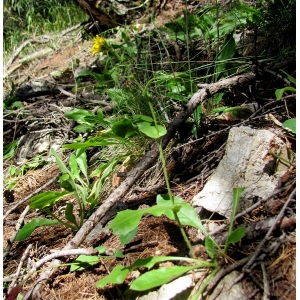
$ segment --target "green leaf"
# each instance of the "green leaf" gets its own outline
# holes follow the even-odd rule
[[[142,216],[147,213],[151,214],[155,216],[160,216],[163,214],[170,214],[172,207],[153,206],[153,207],[143,209],[139,210],[125,210],[117,213],[117,215],[110,224],[108,224],[104,229],[112,229],[115,235],[120,235],[120,240],[123,241],[130,242],[129,237],[133,238],[135,236],[132,236],[134,231],[136,232],[139,222]]]
[[[84,142],[73,143],[71,144],[65,145],[61,148],[70,149],[79,149],[84,152],[86,150],[90,147],[95,147],[111,145],[124,145],[134,146],[134,144],[128,139],[118,136],[111,131],[105,131],[100,133],[98,136],[91,138]]]
[[[293,119],[289,119],[284,122],[283,121],[282,127],[291,130],[292,133],[296,134],[296,118],[291,118]]]
[[[277,89],[275,92],[276,99],[279,100],[283,97],[283,93],[287,91],[291,91],[292,93],[296,93],[296,89],[293,87],[289,87],[291,86],[280,89]]]
[[[142,122],[144,121],[150,123],[154,123],[154,121],[151,117],[143,115],[138,114],[134,116],[133,117],[134,122],[139,123],[137,122]]]
[[[106,254],[106,248],[103,246],[99,246],[94,249],[98,251],[100,255],[102,254]]]
[[[227,243],[230,244],[239,242],[245,234],[247,229],[244,227],[238,227],[240,228],[236,228],[230,235],[229,237],[228,235]]]
[[[78,225],[76,221],[75,215],[73,213],[73,204],[71,203],[67,203],[67,205],[65,211],[65,216],[66,220],[67,220],[72,223],[76,225],[77,227]]]
[[[80,170],[78,167],[76,156],[72,153],[70,156],[69,161],[69,165],[71,170],[71,174],[72,174],[74,179],[78,179],[79,178]]]
[[[125,257],[123,253],[121,252],[123,251],[117,250],[114,252],[114,256],[118,258],[124,258]]]
[[[112,270],[110,274],[99,281],[95,283],[96,287],[102,288],[106,286],[106,285],[110,283],[115,284],[119,284],[123,283],[126,278],[127,274],[131,271],[127,268],[123,268],[125,267],[118,265]]]
[[[192,226],[201,230],[206,235],[208,234],[204,227],[195,210],[191,205],[185,202],[182,198],[178,197],[174,197],[174,201],[175,205],[181,204],[181,207],[177,215],[182,225],[187,225]],[[158,195],[156,200],[159,207],[162,206],[168,206],[173,207],[172,203],[170,200],[168,195]],[[174,217],[173,211],[169,212],[165,210],[167,215],[170,219],[175,220],[175,215]]]
[[[228,233],[225,244],[224,251],[226,253],[228,248],[230,244],[229,242],[229,238],[231,237],[234,221],[239,203],[240,202],[240,198],[243,193],[245,189],[246,188],[233,188],[233,205],[230,222],[229,226]]]
[[[148,122],[138,122],[137,125],[139,130],[143,133],[151,138],[155,138],[155,139],[165,135],[167,132],[165,128],[163,126],[159,125],[155,126],[153,123],[153,125]]]
[[[86,124],[82,124],[78,125],[73,128],[74,132],[81,133],[85,133],[91,131],[95,129],[94,125]]]
[[[288,78],[290,82],[292,82],[296,87],[296,79],[283,70],[281,68],[281,70]]]
[[[215,260],[216,252],[214,248],[214,243],[210,236],[206,236],[205,241],[205,248],[207,253],[212,260]]]
[[[31,205],[30,203],[30,208],[42,209],[45,207],[52,205],[59,200],[68,195],[72,194],[72,192],[66,191],[58,192],[60,191],[49,191],[34,196],[31,198],[30,199]]]
[[[137,132],[134,126],[133,125],[131,120],[125,117],[121,120],[114,123],[112,127],[112,131],[117,135],[123,138],[127,138],[136,135]]]
[[[3,147],[3,160],[7,159],[8,158],[13,157],[15,155],[18,143],[18,141],[14,140],[7,145]]]
[[[157,270],[152,270],[143,274],[135,280],[134,280],[130,286],[130,289],[133,290],[140,291],[144,291],[155,287],[160,286],[180,276],[193,269],[197,268],[199,267],[194,265],[192,266],[184,266],[164,267],[160,268]]]
[[[243,193],[245,189],[246,188],[233,188],[233,205],[232,216],[234,220],[236,213],[236,212],[239,204],[240,198]]]
[[[237,106],[238,107],[234,107],[226,108],[221,115],[216,117],[216,120],[221,121],[232,122],[241,120],[249,118],[253,113],[250,109],[245,107]]]
[[[31,234],[36,228],[44,226],[51,226],[60,224],[62,223],[56,220],[53,220],[45,218],[41,219],[33,219],[22,227],[15,237],[15,241],[21,241],[25,239],[31,235]]]
[[[227,37],[224,44],[220,54],[218,55],[217,60],[218,61],[220,61],[221,62],[217,64],[216,71],[216,77],[218,78],[221,72],[222,72],[225,70],[227,61],[234,57],[236,49],[235,38],[234,40],[233,33],[232,33],[227,36]]]
[[[71,175],[70,171],[69,171],[60,157],[55,151],[52,147],[49,153],[54,156],[61,172],[64,173],[70,174],[68,175],[71,176]]]
[[[73,261],[77,264],[72,264],[70,270],[71,272],[76,271],[80,271],[85,269],[95,264],[99,261],[99,257],[98,256],[88,255],[79,255],[75,261]]]
[[[87,161],[87,157],[85,151],[80,154],[79,155],[79,151],[77,151],[76,154],[76,161],[81,171],[85,177],[88,184],[89,180],[87,172],[88,168]]]
[[[70,111],[69,111],[65,113],[65,116],[70,119],[72,119],[81,124],[89,124],[85,119],[85,117],[89,116],[94,117],[94,114],[86,110],[82,109],[75,109]],[[92,125],[91,123],[90,125]]]
[[[134,229],[124,234],[120,234],[120,240],[121,244],[124,244],[122,245],[129,243],[135,236],[138,230],[138,227],[135,227]]]

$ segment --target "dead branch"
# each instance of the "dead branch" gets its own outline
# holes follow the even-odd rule
[[[17,209],[18,206],[30,199],[30,198],[38,193],[45,188],[50,185],[57,180],[60,175],[60,171],[57,175],[40,187],[33,192],[29,195],[24,198],[16,203],[13,207],[8,210],[3,217],[3,220],[12,212]]]
[[[19,64],[18,65],[18,66],[8,72],[6,72],[10,66],[14,61],[23,49],[24,48],[29,44],[32,43],[47,43],[50,41],[51,37],[48,35],[42,35],[37,38],[33,39],[29,39],[27,40],[18,47],[13,53],[9,59],[4,67],[5,75],[4,73],[4,78],[14,72],[17,68],[21,66],[23,62]],[[54,36],[63,36],[76,29],[80,27],[81,25],[82,24],[77,24],[61,32],[60,34]]]
[[[263,277],[264,289],[263,300],[267,300],[270,299],[270,288],[266,272],[265,266],[263,262],[262,261],[261,266]]]
[[[24,252],[21,258],[16,272],[15,277],[11,283],[8,289],[8,292],[6,293],[10,294],[11,291],[14,287],[21,272],[21,269],[25,260],[29,254],[30,251],[32,247],[32,243],[31,245],[30,243]]]
[[[30,208],[29,205],[28,205],[20,216],[15,227],[15,230],[11,237],[7,242],[8,242],[8,244],[6,248],[3,253],[3,259],[4,261],[9,252],[11,248],[17,234],[20,229],[25,217],[28,212]]]
[[[18,47],[11,56],[8,61],[4,67],[5,72],[13,62],[23,49],[24,48],[29,44],[32,43],[48,43],[50,40],[50,36],[48,35],[44,35],[34,39],[29,39],[27,40]],[[5,78],[5,75],[4,76]]]
[[[67,250],[57,251],[54,253],[48,255],[43,258],[35,263],[33,267],[30,271],[33,272],[40,268],[41,266],[47,262],[56,258],[61,257],[77,255],[97,255],[98,253],[99,252],[93,249],[70,249],[72,250]]]
[[[249,270],[253,269],[254,265],[254,262],[261,252],[265,244],[273,232],[279,222],[280,224],[282,220],[286,209],[292,200],[295,195],[296,191],[296,188],[294,188],[287,201],[286,201],[279,214],[278,214],[274,223],[270,228],[262,241],[260,242],[255,251],[250,257],[249,261],[247,263],[243,268],[244,272],[234,281],[232,285],[233,285],[242,280],[242,279],[245,275],[245,272],[249,272]]]
[[[157,159],[159,155],[158,146],[156,142],[151,149],[147,152],[143,159],[138,162],[134,169],[129,172],[127,178],[122,182],[120,186],[113,191],[110,195],[94,213],[90,217],[83,225],[74,237],[64,248],[64,250],[78,248],[88,234],[106,214],[114,204],[124,197],[129,190],[143,174]],[[200,104],[216,93],[234,86],[243,84],[254,80],[255,76],[253,72],[235,76],[218,82],[210,84],[205,88],[199,90],[194,94],[181,113],[175,117],[168,127],[166,135],[162,137],[161,141],[162,143],[162,147],[165,148],[173,137],[179,128],[188,118]],[[50,265],[48,270],[40,275],[39,282],[50,279],[54,271],[50,267],[54,265],[59,265],[59,260],[54,260]],[[25,296],[24,300],[28,299],[32,295],[34,297],[41,287],[41,283],[37,283],[35,291],[30,290]]]

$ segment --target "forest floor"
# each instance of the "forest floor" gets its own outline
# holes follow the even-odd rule
[[[125,246],[121,245],[118,237],[105,231],[92,242],[93,247],[102,245],[112,249],[121,249],[125,255],[124,259],[112,258],[98,263],[91,268],[80,272],[70,272],[68,266],[60,267],[51,281],[42,283],[43,287],[39,299],[119,299],[130,283],[130,278],[117,289],[113,286],[103,289],[96,288],[95,284],[118,264],[127,266],[137,259],[158,255],[175,255],[186,254],[186,248],[177,225],[166,217],[157,217],[147,216],[142,218],[135,240]],[[18,266],[22,269],[21,274],[26,274],[26,263],[31,260],[37,261],[54,250],[61,250],[71,240],[75,233],[62,225],[37,228],[32,235],[24,241],[9,243],[16,231],[16,225],[21,220],[26,222],[41,215],[41,213],[32,209],[22,218],[29,201],[21,201],[27,197],[34,194],[36,190],[48,183],[59,174],[58,166],[52,163],[46,166],[30,169],[18,177],[17,183],[12,190],[4,192],[4,214],[15,205],[17,207],[4,218],[3,251],[10,250],[4,262],[4,277],[18,273]],[[267,280],[263,278],[260,264],[250,272],[244,280],[244,284],[254,283],[256,294],[249,290],[249,299],[262,299],[265,289],[264,283],[268,282],[270,293],[270,299],[296,299],[296,234],[294,222],[285,229],[279,229],[269,238],[268,243],[280,238],[284,240],[273,255],[265,258]],[[63,84],[75,84],[74,73],[72,67],[80,60],[80,66],[90,66],[96,59],[90,52],[93,40],[85,41],[78,38],[79,31],[77,29],[71,38],[55,37],[56,51],[46,56],[21,65],[9,77],[17,87],[34,79],[50,80],[52,71],[70,70],[65,76]],[[173,174],[171,178],[173,195],[182,197],[186,202],[191,203],[194,196],[199,193],[216,167],[224,154],[224,146],[228,135],[223,126],[214,130],[215,136],[204,145],[187,150],[193,158],[189,166],[185,165],[186,170],[181,170],[182,166],[170,166],[169,174]],[[154,203],[156,195],[166,191],[159,163],[156,163],[137,183],[127,194],[123,201],[133,208],[144,208]],[[260,206],[242,220],[247,223],[260,221],[278,215],[283,205],[291,195],[295,185],[295,168],[291,168],[290,171],[282,181],[281,192],[273,197],[272,202]],[[31,121],[30,116],[25,117],[21,113],[12,119],[14,128],[4,127],[4,142],[8,143],[24,134],[24,129]],[[233,261],[249,255],[254,252],[259,242],[265,238],[263,234],[254,240],[241,243],[235,247],[232,257]],[[57,103],[68,96],[60,93],[53,96],[49,95],[43,98],[29,99],[22,101],[26,110],[33,107],[38,108],[37,100],[45,101],[40,107],[47,106],[51,103]],[[205,176],[201,178],[193,173],[186,172],[188,168],[203,157],[212,157],[216,157],[207,163]],[[35,284],[39,274],[35,272],[25,282],[17,284],[17,291],[24,295]],[[257,128],[267,128],[275,126],[271,121],[264,120],[266,113],[262,112],[259,121],[251,120],[245,124]],[[186,227],[190,241],[197,244],[198,236],[196,230]],[[11,159],[4,162],[5,179],[9,178],[8,169],[15,162]],[[280,105],[275,108],[276,115],[286,115],[286,105]],[[101,197],[103,201],[114,188],[110,181]],[[284,138],[294,152],[295,142],[288,133]],[[41,191],[60,189],[60,185],[55,181]],[[266,85],[274,89],[274,85],[266,79],[260,79],[259,86]],[[6,94],[11,91],[10,81],[4,81],[4,90]],[[10,71],[19,64],[21,59],[17,58],[10,67]],[[161,23],[172,20],[172,16],[163,16]],[[47,119],[48,115],[39,115],[40,123]],[[226,221],[221,219],[210,221],[222,223]],[[4,117],[8,119],[8,112],[4,111]],[[82,247],[89,247],[92,245],[83,243]],[[72,257],[65,260],[66,263],[72,261]],[[295,212],[295,206],[290,209]],[[64,113],[60,112],[61,119]]]

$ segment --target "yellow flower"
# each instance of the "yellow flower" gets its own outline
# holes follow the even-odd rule
[[[94,39],[94,43],[90,51],[91,51],[93,55],[102,52],[104,48],[106,43],[105,39],[102,38],[97,35],[96,36]]]

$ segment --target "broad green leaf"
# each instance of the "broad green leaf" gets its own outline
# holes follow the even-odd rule
[[[161,216],[162,214],[166,214],[170,213],[171,207],[155,206],[139,210],[125,210],[117,213],[117,215],[112,222],[105,227],[105,229],[112,229],[115,235],[120,235],[120,239],[129,242],[129,237],[131,237],[133,231],[137,229],[139,222],[142,216],[147,213],[156,216]]]
[[[133,290],[140,291],[144,291],[155,287],[160,286],[180,276],[193,269],[197,268],[199,267],[194,265],[192,266],[185,266],[163,267],[156,270],[152,270],[143,274],[135,280],[134,280],[130,286],[130,289]]]
[[[42,209],[45,207],[52,205],[59,200],[68,195],[72,194],[72,192],[65,191],[59,192],[61,191],[49,191],[34,196],[31,198],[30,199],[31,205],[30,203],[30,208]]]
[[[123,138],[126,138],[134,136],[137,132],[134,126],[133,125],[131,120],[127,118],[123,118],[123,119],[114,123],[112,127],[112,131],[117,135]]]
[[[233,225],[237,210],[240,200],[240,198],[243,193],[245,189],[246,188],[233,188],[233,205],[230,222],[229,226],[228,233],[225,244],[224,251],[226,253],[228,248],[230,244],[229,242],[229,238],[231,238],[232,231]]]
[[[125,234],[120,234],[120,240],[121,244],[124,244],[122,245],[129,243],[135,236],[138,230],[138,227],[135,227],[132,231],[128,232]]]
[[[67,220],[72,223],[76,225],[77,226],[78,226],[76,220],[75,215],[73,213],[73,204],[71,203],[67,203],[67,205],[65,211],[65,216],[66,220]]]
[[[289,87],[291,86],[280,89],[277,89],[275,92],[276,99],[279,100],[282,98],[284,92],[289,91],[293,93],[296,93],[296,89],[293,87]]]
[[[141,267],[145,267],[149,269],[150,269],[156,264],[160,262],[169,261],[181,261],[183,260],[192,263],[202,264],[208,262],[201,261],[197,259],[189,258],[174,256],[155,256],[153,257],[149,257],[142,259],[138,259],[129,267],[131,271],[137,268]],[[207,264],[210,265],[212,264]]]
[[[95,283],[96,287],[102,288],[106,286],[106,285],[110,283],[115,284],[119,284],[123,283],[126,278],[127,274],[131,271],[127,268],[123,268],[125,267],[118,265],[112,270],[110,274],[99,281]]]
[[[25,239],[31,235],[31,234],[36,228],[44,226],[51,226],[61,224],[59,221],[55,220],[47,219],[48,218],[44,218],[42,219],[33,219],[22,227],[15,237],[15,241],[21,241]]]
[[[65,116],[70,119],[72,119],[81,124],[86,124],[89,122],[86,122],[85,117],[89,116],[93,117],[94,115],[94,114],[86,110],[82,109],[75,109],[70,111],[69,111],[65,113]]]
[[[216,259],[215,258],[216,252],[214,248],[214,243],[210,236],[206,236],[205,241],[205,248],[207,253],[212,260]]]
[[[87,121],[85,122],[91,124],[96,125],[100,125],[104,127],[105,127],[110,124],[109,123],[109,122],[103,119],[103,116],[95,115],[91,116],[88,116],[84,117],[84,121]]]
[[[283,121],[282,127],[285,128],[290,129],[295,135],[296,133],[296,119],[294,118],[290,119],[289,119],[284,122]]]
[[[222,100],[224,95],[224,93],[216,93],[213,97],[213,106],[215,106],[219,104]],[[214,109],[212,112],[213,114]]]
[[[103,246],[99,246],[94,249],[98,251],[100,255],[102,254],[106,254],[106,248]]]
[[[82,124],[78,125],[73,128],[74,132],[81,133],[85,133],[91,131],[95,129],[94,125],[86,124]]]
[[[117,250],[114,252],[114,256],[118,258],[124,258],[124,254],[121,252],[123,251]]]
[[[163,126],[159,125],[155,126],[153,123],[153,125],[148,122],[138,122],[137,125],[140,131],[151,138],[155,138],[155,139],[165,135],[167,132],[165,128]]]
[[[230,235],[227,240],[227,243],[230,244],[239,242],[245,234],[247,229],[244,227],[238,227],[240,228],[236,228]]]
[[[65,189],[65,190],[70,192],[74,192],[74,185],[70,183],[70,178],[69,174],[65,174],[67,173],[63,174],[63,175],[59,177],[58,182],[60,183],[61,187]]]
[[[141,267],[145,267],[149,269],[153,267],[156,263],[167,261],[184,261],[189,262],[195,264],[192,268],[197,268],[214,267],[215,263],[208,262],[190,258],[174,256],[157,256],[155,257],[148,257],[144,259],[137,259],[133,264],[126,268],[121,266],[117,266],[112,270],[111,274],[96,283],[96,286],[103,288],[106,284],[113,283],[118,283],[116,284],[122,283],[125,279],[128,273],[133,270]]]
[[[181,205],[181,207],[178,213],[177,214],[180,221],[182,225],[187,225],[192,226],[201,230],[202,230],[205,235],[207,235],[208,234],[204,227],[203,227],[202,223],[194,209],[191,205],[185,202],[182,198],[178,197],[174,197],[174,201],[175,205]],[[158,195],[156,200],[158,206],[169,206],[174,207],[168,196],[169,195]],[[172,210],[170,214],[170,212],[166,211],[167,215],[170,219],[175,220],[175,218]]]
[[[76,271],[80,271],[85,269],[95,264],[99,261],[99,257],[98,256],[90,255],[79,255],[75,261],[73,261],[77,264],[72,264],[70,270],[71,272]]]

